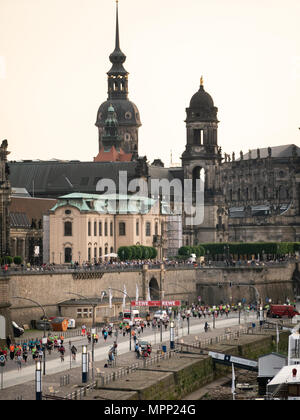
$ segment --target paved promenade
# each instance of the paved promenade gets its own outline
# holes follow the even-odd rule
[[[70,370],[70,358],[68,350],[65,356],[65,361],[61,363],[60,359],[48,360],[46,366],[46,375],[42,377],[42,381],[43,395],[49,394],[54,390],[56,396],[63,397],[73,392],[83,386],[82,382],[81,353],[78,352],[76,362],[72,361],[72,367]],[[35,367],[32,365],[24,367],[19,371],[15,370],[11,370],[4,373],[3,378],[3,388],[0,392],[0,400],[13,400],[17,399],[28,400],[35,400]],[[213,338],[224,334],[225,329],[229,328],[233,332],[245,327],[245,319],[241,316],[241,325],[238,324],[238,317],[217,319],[215,324],[216,328],[212,329],[212,322],[210,322],[211,330],[205,333],[203,327],[204,321],[199,324],[190,326],[190,335],[186,326],[177,330],[176,341],[187,343],[192,343],[198,340],[203,340],[209,338]],[[107,358],[108,351],[114,341],[111,338],[111,342],[105,346],[95,349],[94,376],[94,380],[99,379],[99,375],[105,375],[129,366],[138,361],[134,351],[129,352],[129,340],[118,344],[118,354],[116,367],[112,368],[104,368]],[[165,344],[169,350],[170,331],[163,331],[163,343],[160,343],[160,335],[151,333],[150,335],[144,338],[152,343],[153,349],[152,356],[156,355],[162,344]],[[247,323],[256,322],[256,314],[252,313],[247,318]],[[63,376],[66,381],[66,374],[68,377],[69,383],[62,386]],[[92,382],[91,366],[90,365],[89,382]],[[134,347],[132,342],[132,350]]]

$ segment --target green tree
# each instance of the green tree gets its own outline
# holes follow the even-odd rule
[[[22,264],[23,260],[21,256],[15,256],[13,259],[14,264],[18,265]]]

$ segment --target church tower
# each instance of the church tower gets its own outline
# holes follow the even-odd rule
[[[195,202],[197,183],[197,179],[203,180],[204,184],[204,219],[201,224],[194,226],[185,226],[184,230],[185,244],[193,245],[204,242],[217,242],[225,240],[225,231],[226,227],[224,209],[222,198],[220,179],[221,149],[218,145],[218,121],[217,116],[218,108],[214,106],[213,98],[205,91],[202,77],[201,77],[199,90],[194,94],[186,111],[187,116],[186,120],[187,138],[186,148],[181,157],[184,171],[184,179],[192,180],[193,198],[193,203]]]
[[[98,127],[99,135],[99,153],[103,146],[103,136],[105,132],[105,121],[107,120],[109,107],[112,105],[116,113],[116,117],[118,121],[118,133],[121,139],[121,143],[120,146],[125,153],[131,153],[134,159],[138,157],[138,131],[141,124],[139,111],[136,105],[128,99],[128,74],[123,65],[126,60],[125,54],[121,51],[120,46],[118,7],[118,0],[116,3],[116,23],[115,48],[109,57],[112,64],[112,66],[108,73],[108,97],[107,101],[101,104],[98,111],[96,125]]]

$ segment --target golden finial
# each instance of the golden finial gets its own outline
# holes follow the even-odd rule
[[[203,76],[201,76],[200,81],[200,86],[203,86]]]

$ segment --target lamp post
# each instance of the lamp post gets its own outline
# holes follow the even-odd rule
[[[174,349],[175,347],[175,334],[174,321],[171,321],[170,324],[170,349]]]
[[[82,383],[87,383],[88,379],[88,360],[87,347],[88,346],[84,345],[82,347]]]
[[[43,312],[44,326],[44,335],[42,340],[43,348],[43,375],[47,374],[46,373],[46,345],[47,341],[46,336],[46,325],[45,323],[47,318],[46,315],[45,310],[42,305],[38,302],[34,300],[28,298],[16,296],[14,296],[11,298],[17,299],[21,299],[29,301],[34,303],[41,308]]]
[[[240,321],[241,307],[241,302],[238,303],[239,317],[239,324],[240,326]]]
[[[92,341],[92,378],[94,381],[94,343],[95,325],[95,309],[97,305],[97,303],[91,303],[92,309],[92,327],[91,331]],[[76,296],[89,300],[87,297],[76,293],[70,292],[68,294],[76,295]]]
[[[39,361],[36,362],[35,379],[36,398],[36,400],[42,400],[42,383],[41,366],[41,362]]]

